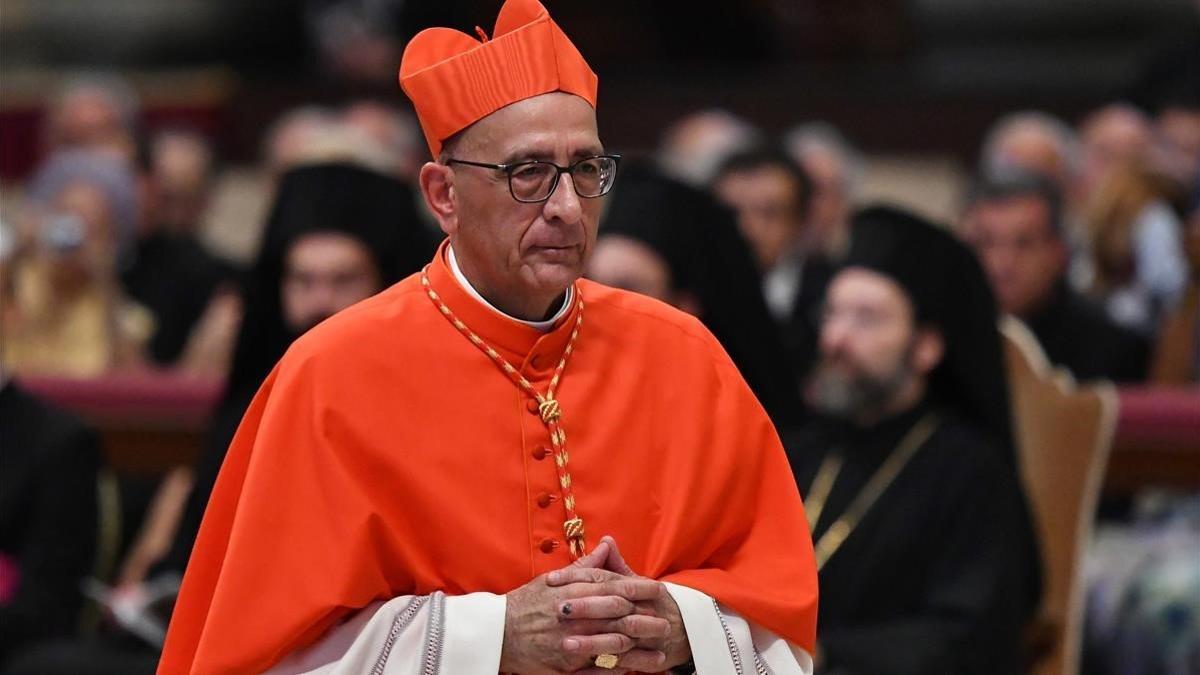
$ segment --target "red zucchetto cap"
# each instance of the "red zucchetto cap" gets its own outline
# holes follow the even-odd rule
[[[537,0],[507,0],[498,15],[492,40],[477,28],[482,41],[454,29],[439,27],[426,29],[414,36],[405,49],[399,71],[399,84],[412,101],[433,157],[437,157],[445,139],[501,108],[521,100],[549,92],[562,91],[582,97],[594,108],[596,103],[598,79],[578,51]]]

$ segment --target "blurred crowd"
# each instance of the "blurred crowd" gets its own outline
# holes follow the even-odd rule
[[[95,474],[104,461],[95,436],[75,419],[20,390],[21,377],[91,378],[149,371],[223,380],[225,387],[199,464],[174,470],[157,486],[141,528],[98,593],[114,608],[154,596],[159,583],[181,575],[223,453],[258,385],[293,339],[327,317],[417,271],[432,255],[441,234],[426,213],[415,179],[426,152],[413,115],[377,101],[353,101],[341,107],[306,106],[288,110],[266,133],[256,169],[270,205],[248,265],[211,251],[203,233],[223,166],[213,139],[187,127],[142,128],[137,93],[118,76],[92,75],[67,82],[47,106],[42,162],[20,185],[6,185],[0,227],[0,408],[6,427],[0,515],[0,661],[19,673],[26,664],[74,658],[110,664],[108,672],[152,672],[162,622],[135,623],[137,639],[79,642],[75,651],[31,647],[45,640],[77,637],[82,581],[96,574]],[[1073,121],[1038,111],[1017,111],[996,121],[980,143],[978,165],[955,222],[944,225],[978,257],[999,310],[1027,324],[1052,364],[1082,382],[1197,384],[1200,374],[1200,83],[1185,81],[1164,89],[1153,110],[1114,100]],[[846,248],[870,159],[830,121],[810,121],[776,135],[727,111],[712,108],[691,114],[665,130],[654,153],[625,157],[593,251],[588,277],[662,300],[699,317],[719,338],[781,430],[803,425],[814,373],[833,347],[822,343],[828,288]],[[17,434],[36,455],[16,456]]]

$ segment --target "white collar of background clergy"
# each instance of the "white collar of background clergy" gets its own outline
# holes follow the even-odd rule
[[[552,317],[544,321],[527,321],[507,314],[487,301],[473,286],[460,269],[452,246],[447,245],[447,263],[454,277],[466,292],[476,300],[497,314],[529,326],[543,332],[550,332],[555,326],[570,309],[573,297],[574,286],[568,287],[565,294],[563,304]]]

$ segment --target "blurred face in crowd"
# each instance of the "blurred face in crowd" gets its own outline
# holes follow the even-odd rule
[[[422,167],[420,178],[425,200],[449,238],[462,271],[481,294],[499,308],[518,318],[540,320],[553,310],[555,301],[582,272],[595,243],[603,199],[578,197],[571,174],[563,174],[550,198],[540,203],[522,203],[513,198],[505,172],[462,164],[428,163]],[[603,153],[597,130],[595,111],[583,98],[557,91],[513,103],[480,120],[454,138],[443,150],[443,158],[500,164],[542,159],[563,166]]]
[[[360,241],[347,235],[333,232],[322,232],[302,236],[291,245],[286,255],[284,276],[281,287],[282,306],[285,323],[294,335],[300,335],[330,316],[382,290],[379,270],[368,248]]]
[[[1152,129],[1146,116],[1132,107],[1122,105],[1113,105],[1104,108],[1090,116],[1082,126],[1081,135],[1083,154],[1083,176],[1084,188],[1087,192],[1095,188],[1110,169],[1116,165],[1141,159],[1149,152],[1153,139]]]
[[[360,132],[388,153],[393,173],[402,180],[409,183],[415,182],[417,174],[425,156],[423,140],[415,119],[385,105],[368,101],[350,105],[342,114],[345,124]]]
[[[96,87],[84,87],[69,93],[51,114],[50,140],[53,146],[72,146],[97,148],[110,150],[123,157],[132,158],[134,151],[132,138],[125,127],[121,112],[116,101],[108,92]]]
[[[796,250],[802,232],[801,207],[799,189],[794,179],[784,168],[768,165],[749,170],[730,171],[720,176],[714,184],[713,189],[718,198],[736,212],[739,228],[752,248],[761,271],[770,270],[786,256]]]
[[[153,212],[153,226],[166,228],[176,232],[192,231],[197,227],[207,201],[211,178],[212,156],[210,148],[202,138],[190,134],[175,133],[163,135],[156,140],[152,149],[151,168],[152,174],[151,205]]]
[[[1066,271],[1067,251],[1051,222],[1051,211],[1043,200],[1033,195],[1013,197],[978,203],[969,210],[964,224],[966,237],[980,257],[1002,311],[1024,317],[1041,308],[1050,298],[1057,283]]]
[[[809,232],[815,246],[824,248],[835,238],[848,220],[849,208],[849,196],[848,191],[849,181],[848,170],[842,157],[831,150],[820,148],[811,148],[798,157],[801,166],[813,181],[813,196],[807,219]]]
[[[664,170],[674,177],[699,188],[709,183],[723,161],[739,150],[752,146],[757,140],[757,133],[748,123],[725,111],[709,110],[692,114],[676,123],[668,130],[659,154]]]
[[[649,296],[669,303],[672,301],[670,272],[666,262],[648,246],[634,239],[619,235],[607,235],[599,238],[593,255],[588,264],[587,276],[600,283]]]
[[[1200,109],[1177,107],[1167,107],[1158,114],[1156,127],[1172,156],[1172,161],[1178,165],[1179,176],[1185,184],[1191,185],[1200,175]]]
[[[864,268],[852,267],[837,274],[828,288],[821,318],[818,362],[810,381],[806,397],[814,408],[827,414],[868,424],[884,416],[901,412],[915,405],[923,394],[928,375],[941,360],[943,345],[938,331],[917,327],[913,305],[903,288],[887,276]]]
[[[271,175],[277,177],[315,156],[313,149],[336,125],[336,120],[328,111],[318,108],[302,108],[287,114],[272,127],[264,144],[264,164]]]
[[[1068,159],[1064,156],[1060,141],[1053,132],[1034,123],[1027,123],[1014,126],[997,141],[993,150],[995,168],[1010,168],[1033,172],[1049,178],[1066,191],[1070,186],[1072,181]]]

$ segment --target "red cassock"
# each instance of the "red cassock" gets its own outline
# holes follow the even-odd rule
[[[321,637],[331,626],[375,600],[443,591],[451,595],[482,591],[503,594],[572,561],[563,532],[564,506],[548,432],[530,398],[438,310],[416,275],[326,321],[297,341],[269,376],[244,417],[216,483],[173,617],[159,673],[259,672]],[[460,319],[544,393],[581,310],[585,317],[558,389],[576,508],[585,525],[589,549],[604,534],[614,535],[629,565],[642,575],[698,589],[762,627],[813,652],[818,581],[803,506],[775,429],[726,354],[699,321],[653,299],[579,280],[570,312],[548,333],[509,319],[471,297],[445,263],[445,244],[427,270],[431,286]]]

